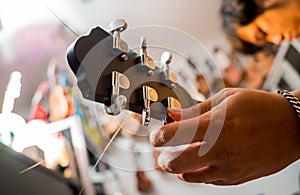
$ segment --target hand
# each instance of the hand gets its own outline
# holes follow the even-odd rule
[[[240,184],[261,177],[275,173],[286,167],[300,158],[300,121],[292,107],[283,96],[273,93],[255,90],[243,89],[224,89],[216,95],[205,101],[193,107],[182,110],[168,110],[169,115],[173,118],[175,122],[163,126],[158,130],[151,133],[150,138],[151,144],[156,147],[170,146],[172,148],[161,153],[158,160],[161,167],[168,172],[176,174],[178,178],[187,182],[208,183],[219,185],[231,185]],[[185,149],[178,149],[180,145],[186,145]]]

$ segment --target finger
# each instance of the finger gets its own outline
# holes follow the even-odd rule
[[[178,149],[174,151],[170,151],[170,150],[162,152],[159,156],[158,159],[158,163],[160,167],[166,171],[172,173],[179,173],[190,172],[196,170],[197,170],[202,167],[208,166],[214,163],[214,158],[211,158],[209,153],[203,156],[200,156],[199,153],[200,147],[202,146],[203,142],[201,143],[197,142],[199,143],[194,143],[189,145],[182,149]]]
[[[205,101],[194,106],[184,109],[168,108],[167,111],[168,115],[175,121],[179,121],[184,120],[198,116],[210,110],[211,106],[211,100],[209,99]]]
[[[186,182],[195,183],[206,183],[219,182],[220,174],[217,168],[216,168],[212,166],[207,166],[201,168],[196,171],[179,174],[176,176],[180,179]]]
[[[184,109],[168,108],[167,111],[168,114],[174,121],[178,121],[187,119],[195,117],[200,115],[201,113],[200,104]]]
[[[163,126],[159,129],[151,132],[149,137],[150,141],[151,144],[156,147],[169,146],[174,146],[187,144],[199,141],[202,141],[208,127],[210,120],[210,112],[208,112],[198,117],[185,120],[178,122],[171,123]]]
[[[207,112],[211,110],[213,108],[212,107],[216,106],[222,102],[226,97],[232,95],[233,93],[233,89],[226,89],[222,90],[214,96],[196,105],[189,108],[184,109],[168,108],[167,111],[169,116],[175,121],[185,120],[191,118],[198,116]]]

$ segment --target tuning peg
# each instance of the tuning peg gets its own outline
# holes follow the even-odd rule
[[[178,99],[177,99],[173,97],[168,97],[162,101],[163,105],[167,108],[176,108],[181,109],[181,105]],[[173,122],[173,119],[169,116],[167,115],[162,121],[164,125],[168,123]]]
[[[120,89],[128,89],[130,86],[130,82],[128,78],[128,77],[123,74],[116,71],[113,71],[112,74],[112,87],[111,104],[110,106],[106,106],[105,109],[108,114],[115,115],[119,114],[124,108],[126,106],[127,98],[124,96],[119,94]]]
[[[148,86],[143,86],[142,89],[143,97],[144,107],[142,113],[142,123],[144,126],[148,126],[150,124],[151,116],[150,110],[151,102],[156,102],[158,99],[158,95],[155,89],[152,88]]]
[[[163,64],[167,64],[168,66],[171,62],[173,57],[172,54],[173,53],[168,52],[164,52],[161,56],[161,63]]]
[[[116,19],[118,20],[114,20],[109,26],[107,30],[107,31],[113,35],[113,48],[116,49],[117,49],[124,53],[128,53],[129,50],[128,47],[127,43],[120,38],[120,34],[127,29],[128,25],[126,21],[122,19]]]
[[[172,60],[172,54],[169,52],[164,52],[161,56],[162,71],[163,71],[165,79],[168,81],[172,81],[170,82],[175,83],[177,82],[177,77],[175,73],[170,70],[170,64]]]
[[[140,50],[140,54],[141,64],[143,67],[147,67],[150,71],[155,69],[156,67],[154,62],[153,59],[148,56],[147,51],[147,42],[145,37],[141,37]]]
[[[180,104],[179,100],[173,97],[168,97],[166,100],[166,104],[168,105],[165,105],[169,108],[176,108],[180,109],[181,108],[181,104]]]

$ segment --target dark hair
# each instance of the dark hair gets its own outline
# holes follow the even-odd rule
[[[239,38],[236,32],[236,27],[244,26],[250,23],[259,15],[264,11],[261,8],[257,6],[254,0],[223,0],[221,6],[220,12],[222,23],[222,29],[226,35],[233,48],[238,51],[247,54],[254,54],[265,49],[265,48],[270,46],[270,44],[263,46],[258,46],[243,40]]]

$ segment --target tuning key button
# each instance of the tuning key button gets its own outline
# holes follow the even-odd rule
[[[109,26],[107,30],[109,32],[113,35],[113,49],[115,49],[119,50],[124,53],[128,53],[129,51],[127,43],[121,39],[120,35],[121,33],[122,32],[127,29],[128,25],[125,20],[121,19],[116,19],[118,20],[114,20]],[[122,59],[126,60],[126,56],[125,58],[123,53],[122,57],[123,55]]]
[[[163,105],[167,108],[176,108],[181,109],[181,105],[178,99],[177,99],[173,97],[168,97],[162,101]],[[162,121],[164,125],[168,123],[174,122],[172,118],[167,114],[165,118]]]
[[[151,120],[151,109],[150,111],[151,102],[156,102],[158,99],[158,95],[155,89],[152,88],[148,86],[144,86],[142,87],[143,99],[143,104],[144,102],[143,108],[144,106],[142,113],[142,123],[144,126],[148,126]]]
[[[167,107],[170,108],[176,108],[180,109],[181,107],[181,105],[178,99],[172,97],[168,97],[167,100]]]
[[[128,77],[123,74],[116,71],[113,71],[111,77],[112,75],[112,87],[111,102],[110,106],[106,106],[105,109],[108,114],[116,115],[120,113],[124,108],[126,105],[127,99],[125,96],[121,95],[120,94],[120,89],[128,89],[130,86],[130,82],[128,78]]]
[[[169,81],[174,82],[172,83],[177,83],[177,76],[174,72],[170,71],[169,76]]]
[[[173,83],[177,83],[177,77],[175,73],[170,70],[170,64],[172,60],[172,58],[173,58],[171,53],[169,52],[164,52],[161,56],[162,71],[163,71],[164,76],[165,80],[169,81]]]
[[[115,85],[119,84],[119,88],[126,89],[128,89],[130,86],[130,82],[128,78],[128,77],[123,74],[116,71],[113,71],[114,82]]]
[[[147,53],[147,42],[145,37],[141,37],[140,50],[140,57],[141,65],[144,67],[148,68],[150,72],[151,71],[153,70],[157,67],[156,66],[152,58],[149,57]]]

